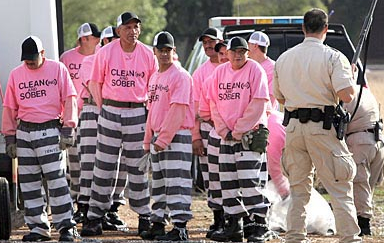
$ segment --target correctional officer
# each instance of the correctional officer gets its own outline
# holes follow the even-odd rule
[[[228,43],[227,49],[229,62],[219,65],[215,70],[208,85],[208,99],[210,103],[210,110],[217,134],[221,137],[220,145],[219,170],[224,213],[229,216],[228,223],[224,227],[224,231],[217,231],[212,234],[211,240],[226,242],[227,241],[242,241],[243,237],[242,218],[248,215],[254,226],[248,236],[248,242],[264,242],[264,234],[267,230],[265,218],[268,208],[268,201],[260,192],[265,186],[268,178],[265,148],[261,146],[259,152],[242,146],[241,141],[246,134],[261,130],[267,123],[267,117],[266,110],[269,99],[267,78],[264,69],[255,61],[247,58],[248,48],[246,40],[240,37],[233,37]]]
[[[356,166],[344,140],[339,140],[336,136],[336,130],[332,126],[334,111],[339,99],[345,102],[350,102],[353,98],[354,94],[352,70],[347,58],[341,53],[323,44],[328,30],[328,16],[322,9],[312,9],[304,15],[303,31],[305,36],[304,42],[283,53],[276,62],[274,77],[274,96],[287,109],[285,120],[290,119],[286,129],[286,143],[282,161],[283,172],[288,177],[292,201],[288,210],[286,243],[306,242],[305,219],[305,207],[308,203],[313,182],[314,169],[316,168],[317,175],[331,197],[331,201],[336,220],[336,226],[341,242],[361,242],[353,198],[352,181],[356,171]]]
[[[35,36],[28,36],[22,44],[21,65],[12,70],[9,77],[4,103],[2,130],[5,135],[7,152],[11,158],[18,157],[18,171],[20,186],[24,201],[25,214],[24,219],[30,230],[29,234],[23,236],[23,241],[46,241],[51,239],[51,231],[46,209],[47,204],[42,192],[42,176],[46,179],[48,187],[49,203],[51,208],[53,225],[60,233],[59,241],[74,241],[73,230],[75,223],[72,219],[73,215],[73,205],[65,175],[66,167],[65,163],[62,159],[63,154],[62,149],[74,144],[74,129],[77,124],[77,115],[76,92],[66,67],[61,63],[45,58],[41,40]]]
[[[380,118],[379,106],[374,96],[369,88],[363,86],[361,98],[357,111],[348,125],[346,133],[347,134],[346,141],[357,167],[357,172],[353,182],[353,186],[354,200],[357,212],[357,218],[361,231],[360,235],[371,235],[370,224],[370,220],[373,215],[373,194],[375,186],[382,180],[384,153],[382,133],[382,122]],[[353,112],[357,104],[357,97],[351,103],[343,105],[347,110]]]
[[[98,131],[96,157],[91,190],[91,198],[89,202],[89,209],[87,217],[90,222],[81,230],[81,235],[86,236],[102,235],[102,219],[111,206],[113,193],[115,189],[114,180],[116,167],[128,171],[128,195],[130,207],[139,215],[139,233],[149,228],[150,204],[148,181],[148,173],[139,170],[139,159],[145,154],[142,145],[144,137],[146,120],[146,109],[144,105],[147,99],[148,80],[157,69],[157,64],[153,51],[138,40],[141,30],[141,21],[135,13],[126,12],[117,17],[117,33],[121,38],[102,48],[97,52],[93,66],[89,88],[97,106],[101,108],[98,120]],[[120,153],[122,157],[118,160]]]
[[[155,54],[159,64],[159,70],[151,77],[149,85],[149,99],[148,106],[149,110],[147,126],[144,141],[144,149],[151,154],[153,179],[152,184],[152,199],[153,199],[151,220],[153,224],[149,230],[142,232],[141,237],[148,240],[171,241],[184,241],[188,240],[187,222],[193,217],[190,207],[192,202],[192,179],[191,175],[192,153],[192,140],[191,129],[194,125],[195,117],[192,84],[192,78],[188,72],[179,65],[174,64],[173,56],[176,49],[173,36],[168,31],[162,31],[155,36],[153,44]],[[166,233],[164,228],[168,217],[174,226],[172,230]]]
[[[83,59],[87,56],[94,54],[96,47],[99,43],[100,33],[96,25],[92,23],[85,23],[78,27],[77,33],[78,37],[77,42],[78,40],[79,45],[78,46],[67,51],[63,53],[60,57],[60,61],[64,63],[70,73],[71,78],[74,85],[78,95],[82,88],[82,83],[80,78],[79,73]],[[74,220],[78,223],[83,221],[84,217],[82,214],[82,210],[84,205],[76,201],[79,195],[80,187],[80,164],[78,154],[77,145],[77,141],[74,146],[72,146],[67,149],[69,166],[70,182],[71,195],[77,204],[77,210],[74,215]]]
[[[223,211],[221,206],[221,202],[215,201],[212,197],[213,192],[210,190],[215,190],[210,183],[209,171],[210,163],[209,157],[207,154],[208,136],[213,127],[209,117],[204,119],[200,118],[198,113],[200,104],[199,103],[204,89],[203,87],[213,72],[219,64],[218,54],[215,50],[215,45],[222,40],[222,32],[216,28],[208,28],[200,35],[199,39],[202,43],[205,53],[209,59],[195,70],[192,76],[194,81],[193,90],[194,88],[195,110],[196,114],[195,125],[193,129],[192,139],[193,151],[194,155],[199,157],[199,165],[201,170],[205,188],[208,192],[208,197],[207,199],[209,208],[213,211],[214,217],[214,221],[207,234],[207,238],[209,238],[213,231],[218,230],[223,221]],[[215,173],[215,170],[210,172]]]

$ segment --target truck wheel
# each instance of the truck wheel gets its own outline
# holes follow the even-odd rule
[[[10,195],[8,182],[6,178],[2,177],[0,177],[0,208],[1,206],[0,213],[0,239],[3,240],[9,240],[11,232],[11,216],[10,207],[11,209],[10,202]]]

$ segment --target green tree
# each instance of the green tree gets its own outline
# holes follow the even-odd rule
[[[213,1],[201,0],[186,0],[182,1],[178,0],[168,0],[165,6],[167,13],[167,25],[166,29],[174,35],[180,59],[183,63],[185,61],[197,38],[202,32],[204,29],[208,28],[208,19],[215,16],[232,16],[232,8],[233,0],[217,0]]]
[[[89,22],[95,23],[99,27],[100,31],[105,27],[109,25],[116,25],[117,16],[124,12],[128,11],[136,13],[142,21],[142,32],[140,38],[141,41],[147,44],[151,44],[154,34],[165,27],[166,23],[166,12],[163,5],[168,1],[166,0],[84,0],[80,1],[76,0],[62,0],[63,16],[64,42],[64,49],[66,50],[75,46],[77,38],[77,29],[82,23]]]

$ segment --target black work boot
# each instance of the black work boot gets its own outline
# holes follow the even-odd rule
[[[115,202],[114,202],[106,216],[107,217],[107,221],[112,224],[115,225],[121,226],[125,226],[125,222],[119,217],[118,212],[118,207],[122,204]]]
[[[370,235],[371,235],[370,224],[370,220],[369,218],[365,218],[360,216],[357,216],[358,222],[358,224],[360,228],[361,232],[360,232],[359,236]]]
[[[150,216],[148,215],[141,215],[143,214],[139,215],[138,230],[138,235],[140,236],[142,232],[147,231],[150,229],[151,224],[150,220]]]
[[[232,241],[233,242],[242,242],[243,240],[243,234],[242,219],[231,216],[228,221],[228,224],[226,224],[223,231],[217,231],[213,233],[210,239],[215,241],[224,242]]]
[[[224,228],[225,220],[224,215],[224,211],[222,210],[215,210],[213,211],[214,217],[214,221],[212,225],[211,224],[208,231],[206,234],[206,238],[210,239],[213,233],[217,231],[222,231]]]
[[[164,236],[165,234],[165,225],[162,223],[157,222],[153,222],[153,223],[149,228],[149,229],[140,233],[140,237],[144,240],[153,240],[157,237],[160,236]]]
[[[61,229],[59,233],[60,233],[59,242],[73,242],[74,240],[74,228],[65,228]]]
[[[265,218],[255,215],[253,215],[253,223],[251,227],[250,228],[250,234],[247,238],[247,242],[262,243],[264,243],[266,239],[265,236],[268,231],[268,229]]]
[[[116,231],[118,230],[118,226],[114,224],[113,224],[108,220],[108,216],[107,218],[106,216],[102,218],[102,230],[109,231]]]
[[[188,235],[188,231],[186,229],[186,223],[175,223],[174,228],[163,236],[159,236],[155,237],[155,240],[160,241],[187,241],[189,237]]]
[[[102,222],[103,218],[97,218],[99,219],[95,219],[91,220],[87,219],[83,226],[83,227],[80,234],[82,236],[93,236],[102,235]]]
[[[77,203],[77,211],[74,213],[73,218],[76,223],[83,223],[86,216],[86,212],[88,211],[88,206],[87,204]]]
[[[23,236],[22,241],[25,242],[33,242],[50,241],[51,239],[51,237],[46,236],[36,233],[32,232],[28,234]]]

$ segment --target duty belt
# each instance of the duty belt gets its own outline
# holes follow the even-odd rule
[[[108,99],[103,99],[103,104],[106,105],[122,108],[137,108],[144,107],[144,103],[126,102],[117,101]]]
[[[352,132],[345,135],[348,136],[349,136],[355,133],[364,132],[373,133],[374,134],[375,133],[374,129],[364,129],[366,130]]]
[[[19,125],[20,127],[25,128],[30,131],[35,131],[61,127],[61,124],[59,119],[55,119],[46,122],[40,123],[27,122],[27,121],[20,120]]]
[[[299,108],[299,109],[292,111],[285,110],[284,117],[283,125],[288,125],[290,119],[294,118],[295,119],[299,119],[300,123],[306,123],[310,120],[314,122],[318,122],[326,120],[325,119],[325,113],[321,110],[318,108]]]

